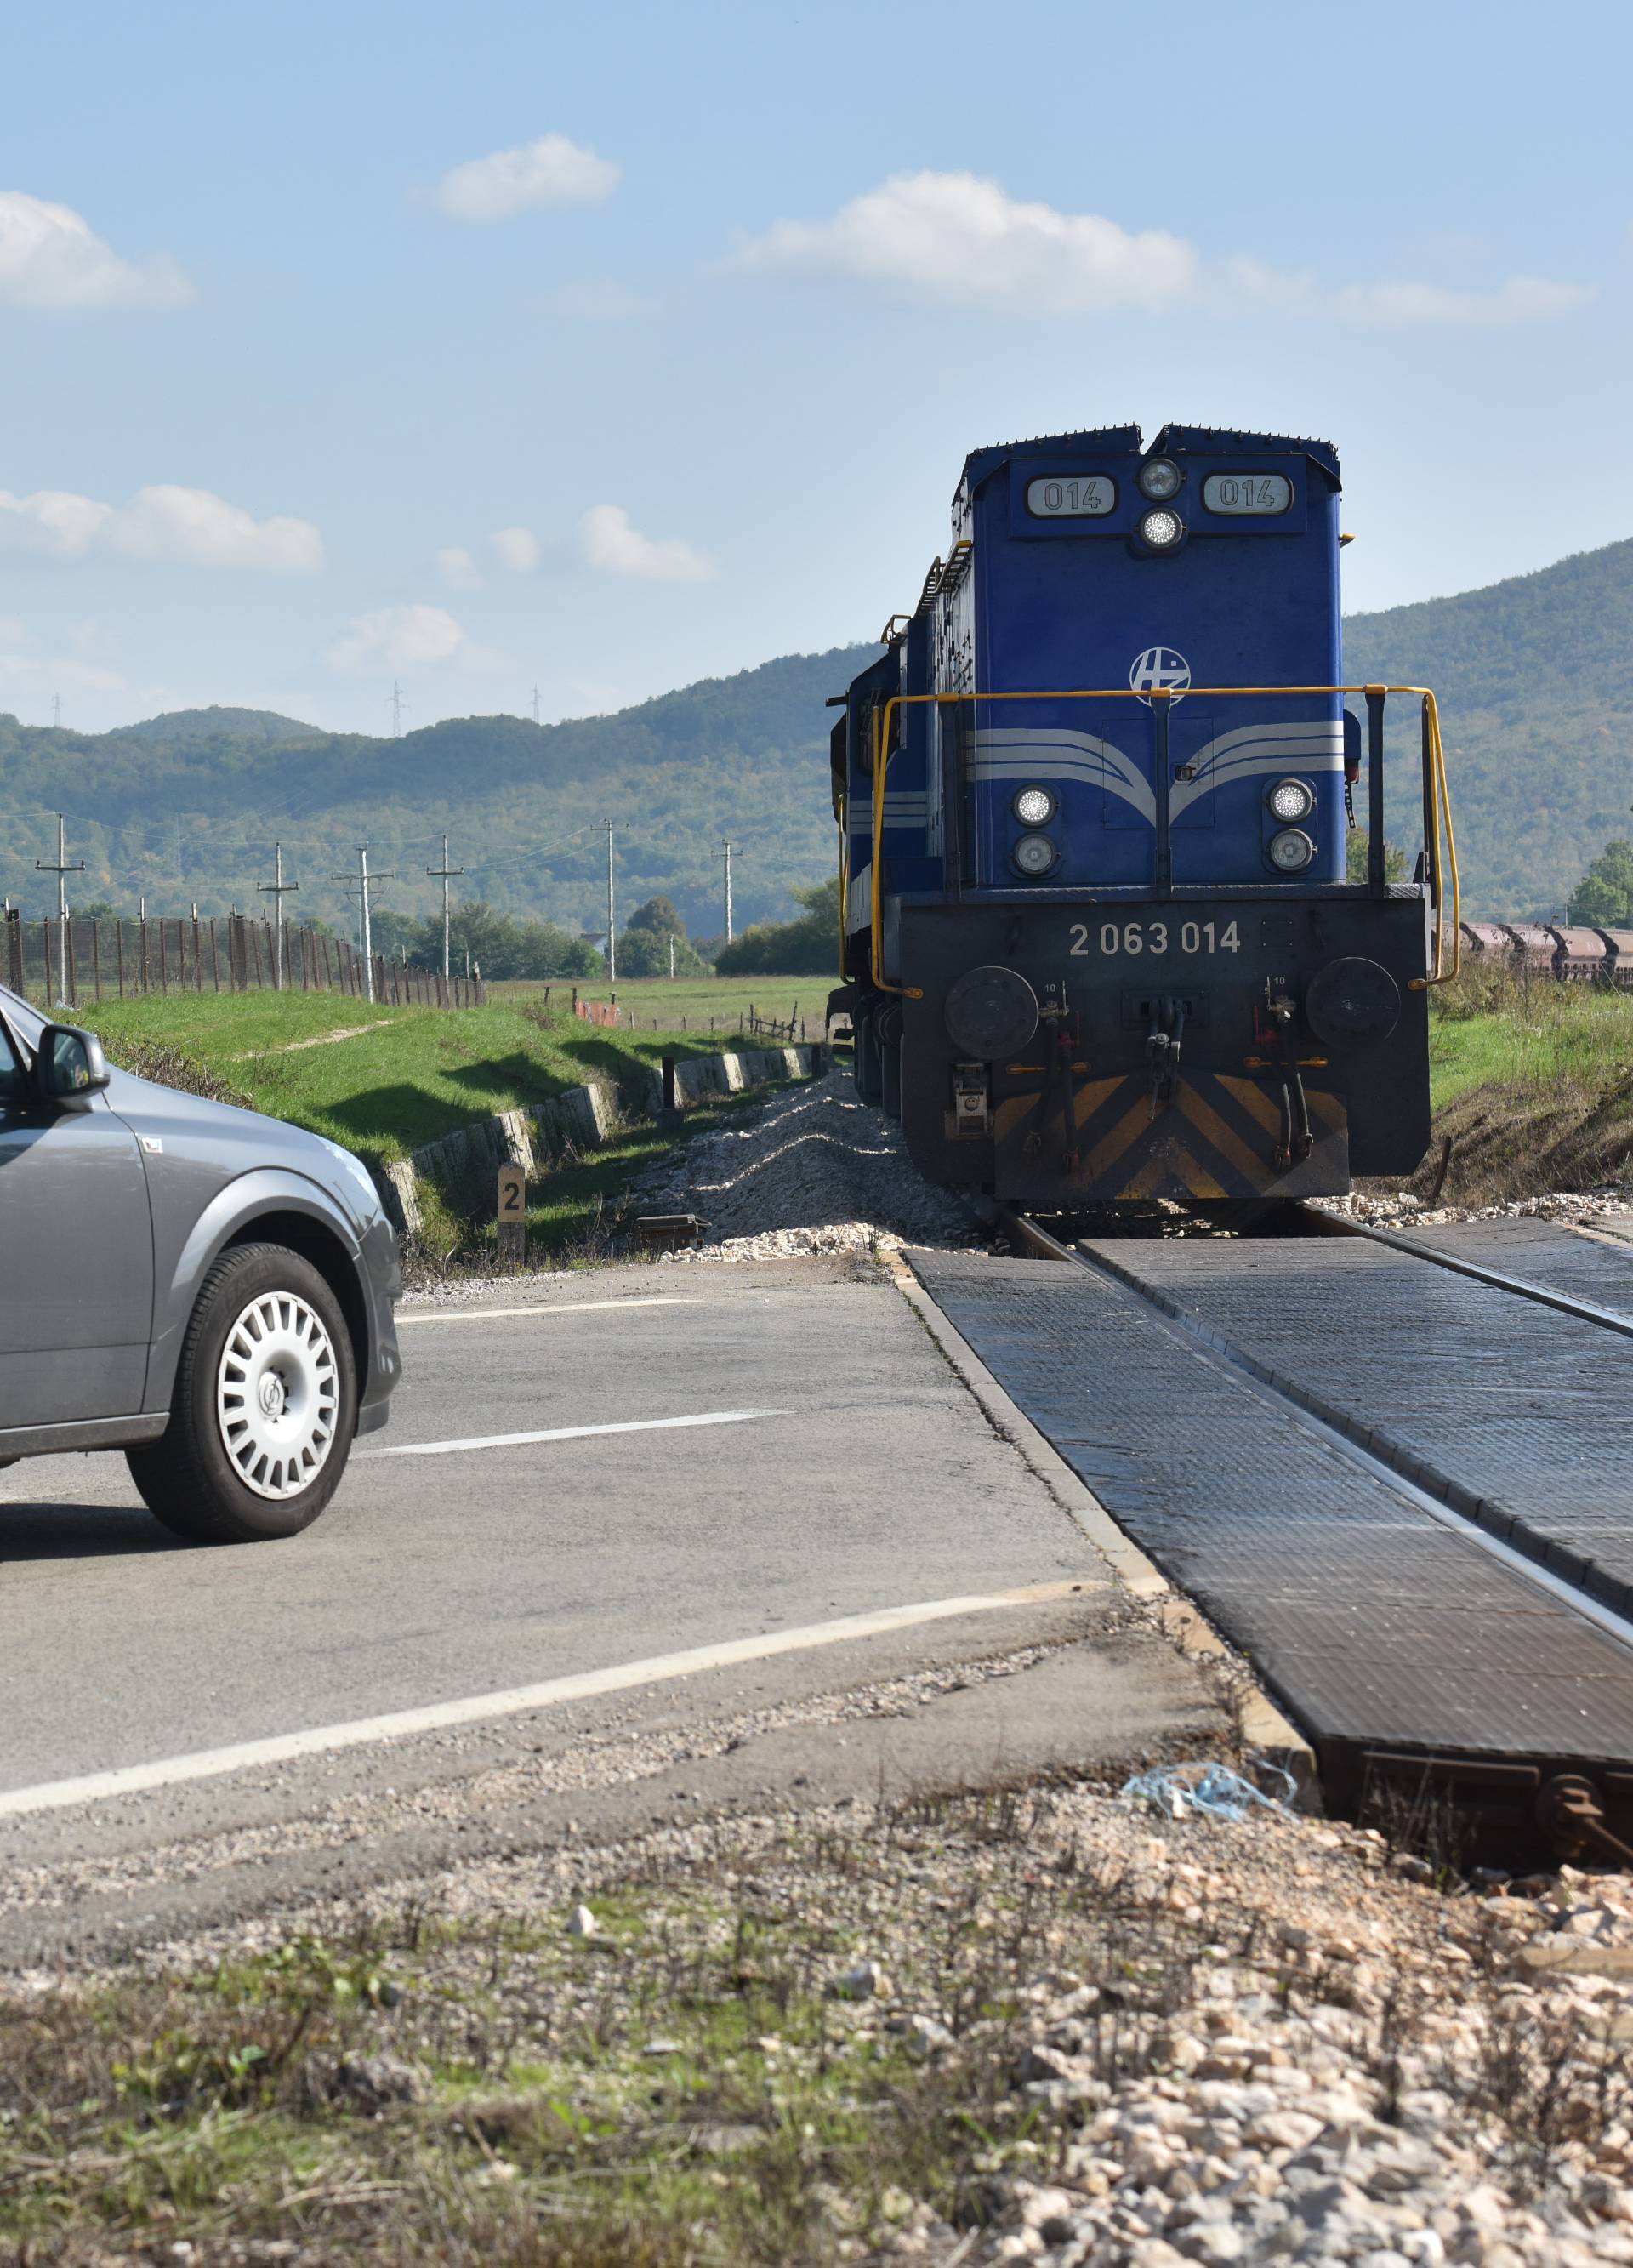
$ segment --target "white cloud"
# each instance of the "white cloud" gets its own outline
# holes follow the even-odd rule
[[[591,566],[606,572],[640,578],[672,581],[700,581],[712,579],[717,570],[706,556],[680,539],[653,540],[632,528],[627,512],[614,504],[600,504],[585,512],[579,524],[584,553]]]
[[[451,660],[467,645],[467,633],[446,610],[423,603],[386,608],[355,617],[325,651],[327,664],[337,674],[359,676],[440,664]]]
[[[1493,326],[1553,320],[1578,310],[1595,296],[1591,287],[1526,276],[1514,276],[1493,291],[1454,289],[1413,282],[1348,286],[1333,295],[1334,312],[1348,321],[1397,328],[1422,323]]]
[[[192,285],[176,263],[166,256],[136,263],[119,257],[74,209],[18,191],[0,191],[0,303],[54,311],[114,307],[170,308],[188,304],[195,296]]]
[[[1162,231],[1129,232],[1111,218],[1013,200],[997,180],[970,173],[927,172],[896,174],[818,223],[783,220],[738,247],[733,264],[753,274],[859,280],[924,303],[1077,316],[1128,308],[1154,313],[1185,305],[1227,309],[1281,310],[1378,325],[1505,324],[1552,319],[1574,311],[1593,295],[1586,287],[1516,276],[1492,291],[1454,290],[1418,283],[1327,288],[1309,271],[1283,271],[1246,254],[1208,259],[1190,242]]]
[[[500,565],[511,572],[530,573],[538,568],[542,550],[537,537],[527,528],[518,526],[496,531],[488,539],[489,549]]]
[[[813,224],[783,220],[739,249],[737,263],[754,272],[849,277],[900,288],[919,298],[952,304],[980,304],[1070,314],[1129,306],[1159,310],[1192,295],[1201,264],[1195,247],[1161,231],[1130,233],[1113,221],[1093,214],[1064,214],[1046,204],[1012,200],[997,180],[966,173],[900,173],[843,206],[830,220]]]
[[[469,550],[464,547],[451,546],[439,549],[436,554],[436,563],[440,579],[450,588],[472,591],[483,587],[483,579]]]
[[[434,194],[433,203],[447,217],[471,223],[493,223],[533,208],[600,202],[611,194],[621,178],[621,167],[555,132],[520,147],[500,151],[461,164],[444,175]]]
[[[207,490],[161,483],[143,488],[126,505],[118,507],[72,492],[41,490],[22,497],[0,490],[0,546],[63,561],[107,556],[143,563],[186,564],[284,573],[314,572],[322,563],[323,544],[317,527],[296,518],[275,517],[263,521]]]

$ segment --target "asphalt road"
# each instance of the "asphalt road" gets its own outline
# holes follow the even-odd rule
[[[45,1459],[0,1473],[0,1960],[42,1962],[230,1923],[235,1917],[575,1832],[627,1833],[632,1822],[859,1790],[979,1784],[1021,1769],[1146,1754],[1214,1721],[1198,1676],[1128,1609],[1069,1497],[995,1428],[899,1289],[835,1263],[629,1269],[558,1279],[472,1307],[405,1309],[406,1375],[386,1432],[364,1439],[330,1511],[301,1539],[236,1550],[188,1549],[166,1538],[112,1457]]]

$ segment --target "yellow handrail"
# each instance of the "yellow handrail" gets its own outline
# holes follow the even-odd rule
[[[1422,699],[1430,737],[1431,841],[1427,846],[1436,914],[1432,969],[1426,977],[1410,980],[1409,990],[1423,990],[1453,981],[1460,968],[1460,886],[1437,700],[1432,689],[1417,685],[1341,685],[1188,687],[1177,697],[1214,698],[1342,696],[1372,692],[1410,694]],[[889,759],[888,733],[893,713],[898,707],[1018,701],[1111,699],[1173,701],[1174,689],[1128,688],[1047,691],[892,695],[874,711],[872,762],[873,795],[871,887],[871,974],[876,989],[907,998],[923,998],[922,988],[897,986],[886,981],[882,968],[882,902],[881,873],[885,779]],[[1452,880],[1451,963],[1445,966],[1441,882],[1447,868]],[[1446,866],[1442,865],[1441,839],[1444,828]]]
[[[842,984],[848,975],[845,965],[848,937],[847,920],[849,887],[849,853],[848,792],[842,787],[837,799],[837,816],[840,831],[838,881],[839,929],[838,976]]]

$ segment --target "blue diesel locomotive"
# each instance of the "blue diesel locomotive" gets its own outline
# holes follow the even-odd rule
[[[1136,427],[1101,429],[977,451],[967,460],[953,504],[952,546],[931,570],[916,608],[886,625],[884,655],[849,687],[829,745],[842,853],[842,1005],[854,1023],[857,1087],[901,1118],[910,1155],[931,1179],[1047,1208],[1164,1197],[1187,1201],[1343,1193],[1354,1174],[1409,1174],[1428,1145],[1427,990],[1455,972],[1456,873],[1436,706],[1425,688],[1342,684],[1337,455],[1323,442],[1170,424],[1147,451]],[[1383,826],[1387,697],[1409,704],[1425,844],[1411,881],[1387,880]],[[1365,880],[1347,881],[1346,839],[1364,772],[1369,841]]]

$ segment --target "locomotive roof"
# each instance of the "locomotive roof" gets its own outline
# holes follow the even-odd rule
[[[1342,478],[1335,446],[1325,440],[1168,423],[1165,424],[1151,445],[1151,453],[1301,453],[1312,460],[1336,486]],[[1143,450],[1142,431],[1136,423],[1019,439],[973,452],[965,461],[962,482],[972,491],[1015,454],[1046,449],[1073,456],[1093,456],[1114,452],[1138,453]]]

